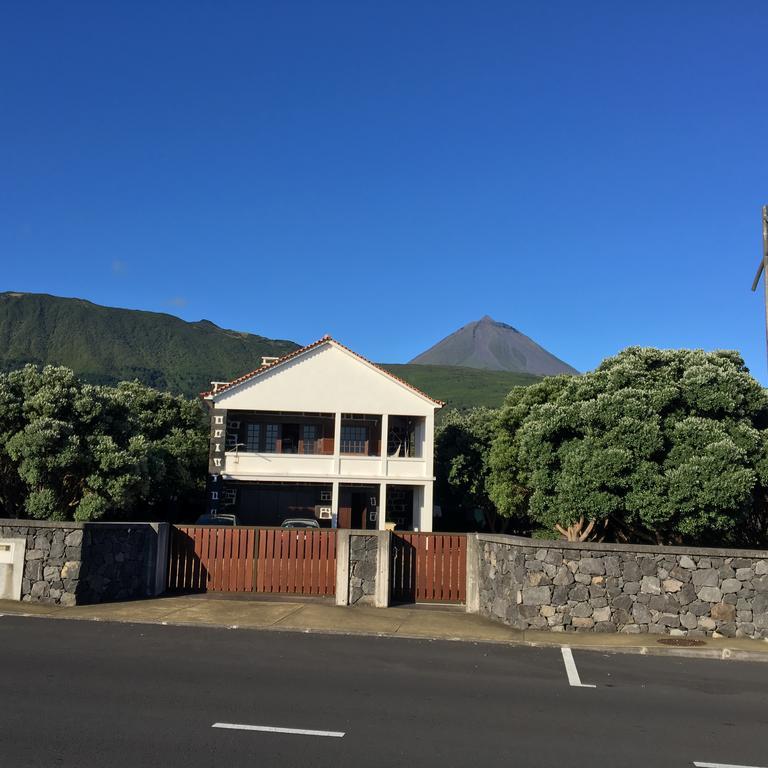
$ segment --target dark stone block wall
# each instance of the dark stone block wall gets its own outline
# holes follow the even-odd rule
[[[373,603],[376,585],[377,561],[377,553],[378,541],[376,536],[368,535],[350,535],[349,560],[349,604],[364,603]]]
[[[706,636],[768,638],[768,552],[577,544],[526,540],[513,537],[479,535],[478,539],[479,563],[478,573],[479,613],[520,629],[668,634],[675,636],[701,637]]]
[[[0,538],[26,538],[26,546],[21,600],[67,605],[115,601],[142,597],[152,594],[157,553],[157,534],[150,524],[70,523],[54,523],[46,521],[14,520],[0,520]]]

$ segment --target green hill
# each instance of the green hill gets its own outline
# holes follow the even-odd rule
[[[84,300],[57,297],[44,294],[26,294],[8,292],[0,294],[0,370],[8,371],[29,363],[66,365],[87,381],[110,384],[135,378],[149,385],[192,396],[209,387],[211,378],[232,378],[257,366],[263,355],[280,356],[298,348],[293,341],[279,340],[223,329],[206,320],[190,323],[168,314],[104,307]]]
[[[431,396],[446,402],[446,408],[457,408],[461,409],[476,406],[500,407],[507,393],[515,386],[524,386],[540,381],[541,377],[526,373],[486,370],[474,368],[454,366],[411,364],[389,364],[381,364],[387,370],[427,393]]]
[[[223,329],[208,321],[188,322],[168,314],[104,307],[84,300],[47,295],[0,292],[0,371],[10,371],[28,363],[65,365],[89,382],[109,384],[134,378],[158,388],[193,396],[208,388],[212,379],[232,379],[258,366],[262,356],[281,356],[299,347],[296,343]],[[440,365],[384,364],[386,369],[436,398],[446,401],[449,407],[464,408],[478,405],[499,406],[512,386],[534,383],[539,378],[529,374]]]

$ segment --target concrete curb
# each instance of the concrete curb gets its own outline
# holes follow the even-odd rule
[[[322,628],[281,626],[277,624],[260,627],[234,624],[211,624],[196,622],[165,620],[149,620],[72,616],[38,613],[0,613],[0,618],[7,616],[73,621],[141,625],[174,626],[226,630],[285,632],[338,636],[348,636],[416,640],[431,642],[441,641],[470,643],[476,645],[489,644],[516,647],[547,648],[557,649],[567,647],[580,651],[605,654],[626,654],[729,661],[768,662],[768,647],[763,651],[750,651],[731,647],[695,648],[643,645],[632,646],[579,644],[571,645],[567,640],[552,642],[540,640],[527,640],[522,632],[520,639],[501,639],[471,638],[447,635],[434,635],[403,632],[381,632],[349,629],[337,630]]]

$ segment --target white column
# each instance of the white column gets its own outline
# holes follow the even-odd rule
[[[332,527],[337,529],[338,523],[339,497],[339,481],[332,481]]]
[[[434,412],[427,415],[425,419],[425,432],[423,446],[426,476],[429,480],[434,478]]]
[[[388,414],[383,414],[381,424],[381,473],[382,477],[386,478],[388,474],[388,459],[387,455],[388,447],[387,449],[388,437]]]
[[[386,514],[387,490],[387,484],[383,481],[380,486],[378,505],[377,528],[380,530],[385,530]]]
[[[340,472],[340,453],[341,431],[341,413],[335,413],[334,436],[334,459],[333,463],[334,467],[334,472],[337,476]]]
[[[411,486],[412,494],[412,530],[416,532],[422,531],[424,496],[424,490],[423,486]]]
[[[420,530],[424,532],[431,532],[433,529],[433,483],[428,481],[423,488],[422,497],[423,501],[421,513],[421,517]]]

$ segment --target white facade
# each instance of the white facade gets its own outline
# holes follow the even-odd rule
[[[292,414],[305,419],[311,414],[323,417],[328,438],[303,441],[300,451],[292,441],[292,453],[275,450],[275,442],[267,437],[269,450],[265,450],[264,436],[254,444],[226,442],[228,436],[212,423],[212,479],[224,481],[290,483],[330,483],[332,487],[331,503],[334,525],[338,518],[340,491],[347,484],[377,486],[376,527],[386,528],[387,491],[394,486],[412,488],[413,507],[412,524],[413,530],[432,531],[434,465],[434,415],[442,404],[359,356],[328,337],[205,395],[216,413],[279,414],[285,422]],[[366,433],[365,450],[355,453],[363,446],[348,437],[363,434],[354,432],[355,419],[366,418],[375,426],[377,437]],[[393,443],[394,424],[409,424],[407,450]]]

